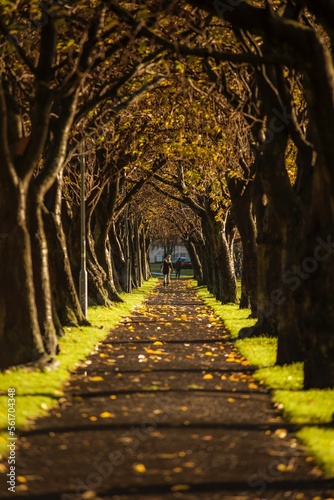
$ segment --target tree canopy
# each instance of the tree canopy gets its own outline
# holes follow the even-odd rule
[[[241,307],[249,307],[257,325],[239,332],[241,337],[263,334],[278,337],[278,365],[304,360],[305,387],[334,387],[334,279],[333,245],[334,229],[333,133],[334,127],[333,2],[300,0],[187,0],[134,2],[91,0],[65,2],[19,0],[15,2],[3,2],[0,7],[1,67],[0,92],[0,252],[2,265],[0,284],[0,368],[30,362],[44,364],[58,352],[58,338],[66,324],[86,324],[78,296],[78,277],[80,270],[80,162],[85,160],[86,211],[89,295],[90,303],[112,307],[121,299],[119,291],[130,291],[149,277],[148,249],[151,242],[165,231],[178,235],[185,242],[194,266],[195,277],[223,302],[237,302],[235,238],[241,241],[243,262]]]

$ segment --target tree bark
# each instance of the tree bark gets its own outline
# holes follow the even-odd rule
[[[31,242],[34,286],[35,294],[35,300],[37,307],[39,323],[44,345],[46,352],[52,355],[56,354],[58,346],[57,335],[53,315],[53,305],[50,280],[49,267],[48,245],[44,229],[43,212],[43,206],[34,187],[31,184],[29,192],[29,229]],[[59,331],[59,336],[63,333]]]
[[[9,128],[9,117],[4,90],[0,80],[0,154],[2,163],[0,171],[0,259],[3,264],[0,268],[0,369],[37,360],[41,362],[48,360],[39,325],[35,297],[30,237],[27,226],[27,198],[28,188],[35,164],[33,160],[35,154],[39,154],[44,143],[44,136],[42,132],[39,141],[34,141],[29,150],[29,156],[20,177],[17,168],[22,159],[17,156]],[[33,125],[37,128],[43,120],[46,114],[42,113]]]
[[[190,237],[188,241],[186,243],[187,250],[189,254],[193,266],[194,274],[194,278],[197,282],[198,286],[202,286],[204,283],[203,274],[203,270],[199,255],[198,254],[195,243],[194,242]]]
[[[67,244],[63,229],[59,223],[55,214],[44,210],[44,221],[47,238],[49,246],[49,261],[50,275],[53,293],[53,300],[55,309],[60,321],[63,326],[71,326],[87,324],[87,320],[83,316],[70,265],[67,250]]]
[[[143,272],[143,278],[146,282],[150,277],[151,275],[150,271],[149,260],[149,254],[148,250],[150,242],[150,239],[148,230],[148,226],[147,224],[143,224],[140,234],[140,243],[142,250],[141,256],[142,258],[142,262],[141,264]]]
[[[207,242],[209,243],[210,253],[208,256],[209,277],[212,281],[209,285],[210,292],[214,294],[217,299],[223,303],[234,303],[237,299],[237,292],[235,275],[233,271],[233,265],[231,261],[231,256],[224,230],[226,221],[216,221],[213,214],[208,214],[206,218],[203,222],[203,233]]]
[[[0,369],[4,369],[10,366],[28,363],[46,358],[46,354],[38,320],[34,291],[30,237],[22,216],[26,211],[25,207],[26,197],[24,188],[18,189],[15,198],[13,195],[15,190],[11,190],[10,198],[4,197],[5,191],[0,188],[2,202],[6,208],[1,210],[0,223],[1,232],[0,247],[0,261],[7,263],[0,268]],[[18,216],[17,221],[13,224],[12,215],[16,212]]]
[[[243,252],[242,261],[242,287],[246,288],[243,292],[243,301],[240,302],[240,308],[246,308],[250,305],[252,317],[257,317],[257,254],[256,241],[257,231],[253,211],[251,198],[252,182],[249,180],[238,180],[234,178],[228,180],[228,188],[230,193],[233,211],[234,215],[241,239]]]
[[[124,280],[125,276],[125,258],[121,243],[120,242],[120,238],[122,238],[121,229],[121,222],[120,219],[117,223],[117,227],[118,231],[116,229],[116,224],[114,221],[110,229],[109,236],[112,251],[113,261],[118,282],[121,290],[126,291],[126,285]],[[123,214],[121,218],[124,218]]]
[[[316,388],[320,389],[327,388],[334,388],[334,338],[333,334],[334,314],[334,284],[333,280],[334,270],[334,230],[333,187],[324,182],[321,170],[317,164],[314,174],[312,200],[300,262],[300,267],[302,274],[299,297],[301,302],[300,314],[301,328],[305,346],[304,379],[304,389]]]

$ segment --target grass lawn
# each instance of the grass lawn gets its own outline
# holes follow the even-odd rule
[[[320,426],[334,421],[334,390],[303,390],[303,363],[297,363],[280,367],[275,365],[277,346],[277,339],[265,337],[256,337],[248,339],[236,340],[236,346],[245,358],[259,368],[255,373],[255,378],[263,383],[272,390],[272,398],[289,421],[301,425],[301,430],[296,433],[299,439],[308,447],[309,451],[323,468],[328,477],[334,477],[334,429],[325,428]],[[231,304],[221,305],[205,287],[197,287],[194,280],[193,285],[199,295],[215,312],[224,322],[231,334],[232,338],[236,339],[241,328],[253,325],[255,321],[248,318],[250,311],[239,309],[238,304]]]
[[[157,283],[156,278],[144,283],[143,287],[135,290],[130,294],[121,294],[125,303],[117,304],[110,308],[100,306],[88,308],[88,318],[93,326],[87,327],[65,328],[65,336],[59,339],[60,345],[60,353],[56,358],[59,363],[59,367],[51,371],[28,371],[24,369],[10,369],[0,374],[0,459],[8,452],[7,442],[7,393],[9,388],[14,388],[16,393],[15,402],[16,431],[23,429],[25,425],[38,416],[46,414],[51,407],[56,406],[63,393],[63,386],[73,369],[92,352],[97,343],[107,335],[110,329],[115,327],[122,317],[127,316],[134,308],[142,303],[145,297]]]
[[[193,269],[182,269],[181,272],[180,279],[188,278],[186,279],[193,278],[194,273]],[[159,263],[152,263],[151,262],[150,267],[151,272],[154,276],[157,272],[157,274],[161,274],[161,264]],[[173,272],[171,275],[172,280],[173,278],[174,280],[175,275]]]

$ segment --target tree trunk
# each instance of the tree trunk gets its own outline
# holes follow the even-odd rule
[[[121,217],[119,226],[119,232],[120,237],[117,239],[120,245],[122,267],[122,271],[123,271],[120,275],[122,279],[123,286],[123,290],[127,293],[131,293],[132,289],[132,266],[131,257],[129,229],[128,214],[128,208],[126,208]]]
[[[292,223],[287,240],[284,244],[284,248],[282,256],[282,265],[281,280],[277,289],[271,292],[272,301],[275,301],[278,308],[278,326],[277,330],[278,336],[278,346],[277,351],[276,364],[281,366],[304,360],[304,351],[301,337],[299,319],[299,306],[296,295],[296,291],[302,283],[299,272],[295,273],[298,268],[299,254],[301,246],[300,236],[301,227],[296,226],[292,228]]]
[[[257,285],[258,293],[257,306],[258,304],[257,312],[258,322],[252,327],[242,328],[239,333],[239,337],[242,338],[260,335],[277,336],[278,332],[278,305],[273,293],[277,289],[280,282],[281,274],[282,238],[281,230],[276,216],[269,203],[265,208],[263,222],[258,224],[257,251]]]
[[[105,277],[104,278],[104,287],[108,293],[108,297],[111,301],[116,302],[123,302],[122,298],[119,295],[114,282],[111,247],[109,239],[109,224],[104,220],[104,226],[100,235],[95,245],[96,253],[96,259],[97,257],[96,265],[100,265],[103,269]]]
[[[211,255],[209,257],[210,272],[212,273],[211,277],[213,281],[212,286],[213,290],[211,292],[217,297],[215,298],[223,303],[235,303],[237,299],[237,291],[235,275],[233,269],[233,265],[229,248],[225,232],[225,222],[216,221],[213,214],[208,216],[207,220],[203,222],[203,233],[206,239],[209,243],[210,251]]]
[[[131,265],[131,290],[138,287],[137,272],[137,258],[136,253],[135,238],[134,223],[133,216],[130,217],[128,221],[128,230],[129,238],[128,236],[129,244],[129,253]]]
[[[62,197],[63,175],[63,168],[58,175],[56,181],[46,195],[45,200],[45,208],[43,214],[45,230],[47,238],[49,253],[49,266],[54,308],[61,325],[75,325],[88,323],[83,314],[76,289],[74,281],[67,248],[67,243],[62,222],[67,219],[62,216]]]
[[[186,244],[189,255],[193,266],[194,274],[194,278],[197,282],[198,286],[202,286],[204,284],[203,275],[203,271],[201,262],[194,242],[193,242],[190,237],[189,240]]]
[[[303,246],[303,239],[305,234],[306,222],[309,218],[309,208],[311,201],[311,190],[314,166],[313,165],[314,151],[309,145],[300,143],[296,162],[298,167],[297,177],[294,188],[299,200],[299,209],[291,213],[290,220],[287,225],[282,265],[282,272],[281,295],[276,298],[281,302],[279,310],[278,343],[277,356],[276,364],[281,365],[289,364],[298,361],[303,361],[305,356],[304,343],[301,332],[300,309],[301,301],[300,297],[304,279],[307,275],[300,265],[301,263],[301,250]]]
[[[140,233],[140,228],[137,216],[135,217],[134,226],[134,236],[135,256],[135,260],[137,272],[136,271],[137,279],[137,286],[140,287],[143,285],[143,280],[142,259],[142,251]]]
[[[39,324],[38,311],[35,299],[35,294],[30,235],[27,226],[27,199],[29,184],[45,142],[48,119],[50,113],[51,99],[46,85],[40,86],[36,81],[36,104],[32,124],[32,129],[36,136],[31,139],[28,156],[22,164],[23,158],[17,154],[15,141],[22,138],[21,131],[14,131],[12,125],[12,117],[16,114],[15,123],[22,122],[13,108],[6,99],[2,81],[0,81],[0,154],[1,158],[0,181],[0,258],[2,265],[0,269],[0,368],[37,361],[44,364],[49,358],[45,349]],[[50,342],[48,346],[50,353],[54,351]]]
[[[26,189],[21,186],[16,189],[8,184],[0,187],[1,200],[0,223],[1,236],[0,243],[0,261],[7,264],[0,266],[0,370],[13,365],[24,364],[45,357],[45,351],[38,320],[34,291],[30,237],[25,224],[26,202]]]
[[[70,326],[87,324],[87,320],[84,317],[80,304],[74,281],[67,251],[67,245],[63,229],[59,223],[55,215],[45,210],[44,213],[44,222],[49,248],[49,261],[50,275],[53,293],[53,299],[56,312],[62,325]]]
[[[124,281],[125,275],[125,258],[122,247],[120,241],[119,235],[118,235],[116,230],[115,223],[113,223],[110,230],[109,235],[110,243],[112,252],[113,264],[115,268],[115,271],[120,289],[124,291],[126,289],[126,285]],[[120,231],[121,228],[121,224],[119,222],[117,226]]]
[[[140,244],[142,248],[141,256],[142,258],[142,262],[141,264],[143,272],[143,278],[146,282],[150,277],[149,255],[149,254],[148,250],[150,241],[149,242],[148,228],[144,223],[142,229],[141,227],[140,238]]]
[[[333,187],[327,183],[324,183],[321,170],[318,164],[314,174],[312,201],[300,263],[301,270],[303,274],[300,290],[300,298],[301,302],[300,319],[302,327],[302,333],[305,345],[304,384],[304,389],[319,388],[334,388],[334,337],[333,333],[334,317],[334,260],[333,256],[334,250],[334,230]]]
[[[221,299],[222,303],[237,303],[237,289],[233,258],[230,246],[226,236],[225,223],[224,228],[221,232],[221,268],[220,279],[221,283],[220,287],[221,293]]]
[[[39,194],[35,188],[31,185],[29,192],[29,228],[32,252],[33,273],[35,296],[35,300],[37,307],[38,317],[40,328],[45,350],[47,353],[52,355],[56,354],[58,347],[57,335],[53,315],[54,312],[52,298],[50,279],[49,266],[48,245],[44,229],[43,212],[43,205],[39,198]],[[59,332],[60,335],[64,332]]]
[[[238,180],[234,178],[228,180],[228,186],[232,203],[233,212],[240,236],[243,250],[242,257],[242,299],[240,302],[240,308],[251,308],[251,317],[257,317],[257,256],[256,239],[257,233],[255,221],[253,214],[252,203],[251,198],[252,182],[248,180]]]

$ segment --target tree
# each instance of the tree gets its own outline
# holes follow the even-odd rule
[[[17,248],[23,249],[17,255],[14,275],[7,267],[2,270],[2,320],[0,338],[4,346],[0,363],[1,367],[54,355],[57,350],[57,335],[62,331],[57,316],[58,306],[54,307],[51,289],[49,257],[43,217],[47,217],[44,200],[48,192],[56,181],[61,181],[61,173],[67,153],[68,142],[74,126],[95,107],[115,99],[114,104],[118,106],[123,102],[117,95],[131,79],[142,74],[146,62],[157,55],[148,54],[150,47],[142,54],[143,47],[131,33],[124,34],[113,14],[104,5],[93,8],[83,2],[74,2],[70,13],[65,5],[39,4],[22,1],[18,7],[19,17],[7,4],[1,7],[1,31],[5,49],[2,55],[1,104],[1,151],[5,166],[2,170],[1,206],[2,210],[1,223],[3,238],[2,251],[4,260],[10,264]],[[77,307],[77,301],[72,300],[72,317],[83,322],[82,314]],[[12,305],[18,297],[21,307],[19,316]],[[54,212],[53,221],[60,227],[60,218]],[[26,338],[19,342],[24,331]],[[27,131],[24,135],[24,124]]]
[[[305,387],[324,387],[333,386],[333,346],[330,332],[333,319],[331,311],[332,287],[327,278],[333,273],[331,259],[325,258],[320,265],[316,258],[323,248],[325,252],[330,251],[330,245],[326,244],[324,237],[331,242],[331,232],[327,231],[332,224],[333,213],[331,208],[332,190],[330,160],[333,156],[333,145],[328,143],[330,132],[333,128],[333,87],[330,83],[333,79],[333,71],[330,54],[323,37],[319,36],[319,30],[304,25],[293,15],[294,23],[288,15],[283,16],[269,8],[265,9],[251,6],[248,2],[241,2],[233,9],[220,9],[216,2],[207,2],[203,8],[222,16],[234,25],[263,36],[270,45],[272,51],[278,48],[288,64],[297,67],[303,75],[303,85],[309,111],[311,136],[317,156],[317,164],[314,170],[313,187],[311,191],[311,208],[307,215],[307,223],[302,231],[298,256],[295,265],[299,274],[296,278],[299,298],[294,297],[295,312],[299,318],[304,349],[305,369]],[[274,199],[273,194],[277,177],[268,174],[266,187],[271,205]],[[315,258],[315,263],[309,272],[301,272],[306,263]],[[266,110],[267,124],[270,124],[274,109],[269,105]],[[319,326],[319,308],[315,304],[321,304],[322,316],[327,319]],[[293,218],[286,216],[286,220],[290,222],[290,230],[297,225],[292,223],[295,210],[289,211]],[[285,207],[276,203],[274,207],[277,214],[282,213]],[[273,151],[278,142],[276,135],[270,146]],[[283,245],[282,250],[286,250],[286,233],[283,237]],[[285,193],[291,193],[291,187],[286,183]],[[283,116],[283,120],[291,121],[290,115]],[[324,13],[324,6],[314,11]],[[320,295],[320,300],[315,295],[315,289]],[[286,133],[283,128],[280,133]]]

